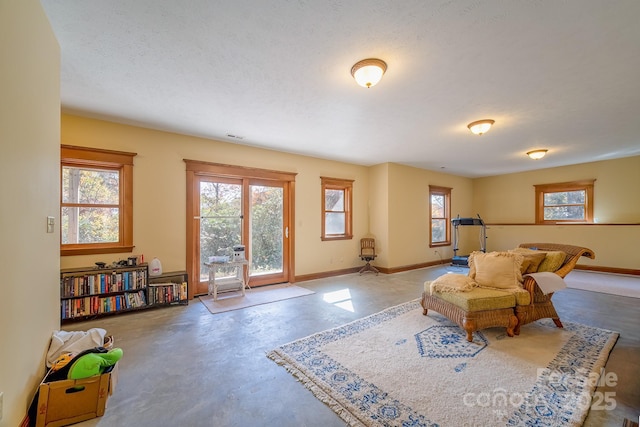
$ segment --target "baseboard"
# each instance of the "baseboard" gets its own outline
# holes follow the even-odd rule
[[[596,266],[590,266],[577,264],[573,269],[580,270],[593,271],[598,272],[616,274],[624,274],[629,275],[640,276],[640,269],[631,269],[610,267]]]
[[[323,278],[338,276],[347,274],[356,273],[362,268],[360,267],[355,267],[351,268],[315,273],[304,275],[299,275],[295,276],[295,282],[305,281]]]
[[[376,266],[380,273],[389,274],[442,265],[447,266],[451,264],[451,259],[445,259],[443,260],[435,261],[409,265],[389,268]],[[354,267],[345,269],[329,271],[297,276],[295,278],[295,282],[298,282],[331,277],[354,273],[357,273],[361,267]],[[581,265],[577,264],[574,269],[579,270],[590,271],[614,274],[622,274],[640,276],[640,270],[636,269],[629,269],[610,267]]]

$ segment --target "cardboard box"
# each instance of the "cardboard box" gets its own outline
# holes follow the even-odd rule
[[[63,380],[46,383],[42,383],[39,388],[37,407],[36,427],[56,427],[65,426],[104,415],[108,397],[113,393],[117,379],[118,364],[116,364],[111,372],[89,378],[77,380]]]

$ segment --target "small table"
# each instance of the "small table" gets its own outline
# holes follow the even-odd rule
[[[218,294],[220,292],[235,291],[241,291],[243,297],[245,294],[245,290],[248,286],[248,280],[245,266],[249,264],[247,260],[230,260],[228,261],[213,261],[204,265],[208,267],[209,280],[208,287],[208,294],[213,296],[214,301],[217,300]],[[216,279],[217,270],[220,266],[233,268],[234,272],[230,275]]]

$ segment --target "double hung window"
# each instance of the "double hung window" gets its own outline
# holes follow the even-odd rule
[[[430,247],[441,246],[451,245],[451,219],[450,210],[451,188],[435,186],[429,186],[430,237]]]
[[[321,177],[322,191],[322,227],[321,240],[352,239],[352,196],[353,180],[349,180],[325,177]]]
[[[133,249],[133,157],[137,154],[122,152],[62,145],[61,150],[61,255],[72,255],[129,252]]]
[[[536,201],[536,224],[550,224],[576,222],[589,223],[593,222],[593,198],[594,180],[586,180],[584,181],[579,181],[551,184],[535,185]]]

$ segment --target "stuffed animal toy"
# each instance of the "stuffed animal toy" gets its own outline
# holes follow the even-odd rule
[[[123,353],[122,348],[115,348],[108,350],[103,347],[97,347],[83,351],[75,356],[71,352],[60,356],[55,362],[56,369],[52,368],[44,381],[48,382],[66,379],[80,379],[102,374],[109,371],[122,357]]]
[[[109,368],[113,366],[122,358],[123,352],[121,348],[114,348],[104,353],[87,353],[73,360],[67,377],[69,379],[80,379],[102,374]]]
[[[51,367],[52,372],[58,371],[65,367],[75,356],[75,354],[73,353],[63,353],[56,358]]]

